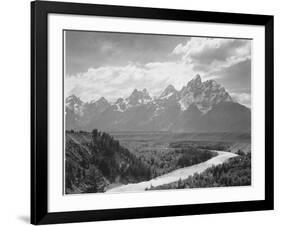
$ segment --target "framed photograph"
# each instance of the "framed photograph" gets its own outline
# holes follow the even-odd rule
[[[273,210],[273,16],[166,9],[36,1],[31,3],[31,224],[45,224],[139,218],[265,210]]]

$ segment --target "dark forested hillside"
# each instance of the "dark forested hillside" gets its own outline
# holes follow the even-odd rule
[[[99,132],[98,130],[93,130],[92,133],[68,131],[66,132],[65,153],[66,157],[65,164],[65,191],[67,194],[72,193],[104,192],[107,186],[114,183],[132,183],[150,179],[151,175],[150,169],[125,148],[120,145],[118,141],[113,139],[113,137],[106,133]]]
[[[172,183],[150,188],[148,190],[174,189],[192,188],[215,187],[238,186],[244,186],[251,185],[251,153],[244,154],[243,152],[239,152],[240,156],[235,157],[231,159],[227,162],[220,165],[209,168],[200,174],[195,174],[187,179],[183,180],[180,179],[179,181]]]
[[[104,132],[101,132],[95,129],[91,133],[82,131],[78,132],[72,130],[66,132],[65,151],[65,189],[66,193],[88,193],[103,192],[116,186],[150,180],[150,179],[170,172],[176,169],[189,166],[203,162],[217,155],[217,153],[209,150],[199,142],[190,144],[186,142],[182,144],[180,142],[172,143],[162,143],[158,141],[141,142],[130,139],[129,143],[123,140],[120,145],[119,140]]]

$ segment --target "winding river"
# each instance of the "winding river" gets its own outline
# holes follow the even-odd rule
[[[119,186],[108,190],[105,192],[111,193],[132,192],[143,191],[151,186],[157,186],[166,184],[171,183],[177,181],[181,178],[182,180],[186,179],[196,173],[201,173],[208,168],[212,166],[215,166],[223,163],[229,159],[230,158],[237,156],[236,154],[230,152],[218,151],[217,151],[213,150],[218,153],[218,155],[204,162],[194,165],[187,167],[182,168],[172,171],[168,173],[152,179],[148,181],[146,181],[124,185]]]

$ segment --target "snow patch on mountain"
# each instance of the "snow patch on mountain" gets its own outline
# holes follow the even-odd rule
[[[194,103],[198,108],[201,112],[206,113],[212,109],[215,105],[221,102],[232,102],[232,99],[225,89],[224,87],[223,87],[215,81],[213,80],[208,80],[204,82],[202,82],[200,75],[196,75],[186,86],[184,86],[180,92],[180,98],[179,102],[181,106],[181,109],[187,109],[190,105]]]
[[[142,104],[146,104],[152,101],[152,99],[149,94],[147,90],[146,89],[140,90],[134,89],[134,90],[131,95],[127,98],[125,99],[128,101],[128,105],[133,106]]]
[[[116,111],[123,112],[127,110],[128,108],[128,101],[123,99],[124,98],[118,98],[114,105],[115,108],[114,108]]]
[[[80,98],[74,95],[70,95],[72,96],[67,97],[65,101],[66,110],[67,109],[71,110],[75,114],[81,116],[83,116],[83,105],[84,105],[83,101],[80,100]]]
[[[166,88],[161,94],[158,99],[170,99],[170,97],[175,96],[177,99],[178,93],[178,92],[173,85],[170,85],[166,87]]]
[[[183,111],[187,110],[189,106],[185,105],[187,104],[185,103],[181,100],[180,99],[178,103],[180,104],[180,108],[182,112]]]

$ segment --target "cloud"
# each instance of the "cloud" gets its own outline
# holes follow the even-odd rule
[[[140,89],[146,88],[152,96],[158,96],[168,85],[172,84],[179,90],[191,80],[195,74],[199,73],[204,80],[209,79],[215,79],[224,86],[233,95],[235,100],[247,106],[251,104],[250,98],[251,86],[250,88],[251,74],[251,41],[247,40],[192,37],[194,38],[178,38],[167,36],[146,36],[122,34],[105,34],[93,33],[87,34],[83,33],[83,35],[73,36],[68,43],[67,49],[72,49],[68,56],[69,63],[66,66],[72,65],[75,69],[68,70],[65,79],[65,96],[75,94],[85,101],[89,101],[100,98],[102,96],[111,101],[115,101],[119,97],[128,97],[135,88]],[[78,70],[80,73],[73,73]]]
[[[231,92],[238,93],[238,92],[245,93],[250,93],[251,91],[251,60],[249,59],[244,61],[243,61],[233,65],[227,68],[225,68],[218,72],[214,72],[213,76],[216,77],[217,82],[223,84],[225,88]]]
[[[182,60],[187,64],[192,64],[195,71],[200,72],[204,72],[213,73],[217,71],[221,71],[222,69],[227,68],[238,63],[246,60],[251,58],[251,41],[249,40],[232,39],[210,38],[203,38],[193,37],[184,44],[181,43],[176,46],[173,51],[173,54],[182,56]]]
[[[131,33],[105,32],[94,32],[66,31],[65,36],[65,53],[66,73],[71,76],[74,76],[78,73],[87,72],[89,68],[94,67],[94,68],[108,66],[125,66],[130,62],[145,64],[151,62],[158,62],[173,61],[181,56],[170,55],[176,44],[187,41],[187,37],[181,36],[171,36],[144,34],[140,35]]]
[[[249,108],[251,108],[251,94],[247,93],[230,93],[230,94],[234,101],[238,102],[239,103],[248,107]]]
[[[66,76],[65,81],[65,88],[66,96],[73,94],[79,96],[82,100],[87,101],[100,98],[102,95],[113,102],[120,97],[127,97],[130,95],[134,88],[141,89],[146,88],[152,96],[158,96],[168,85],[172,84],[179,89],[189,81],[194,75],[190,66],[177,62],[155,62],[143,65],[129,64],[126,66],[109,66],[105,67],[91,68],[85,73],[81,73],[75,76]]]

